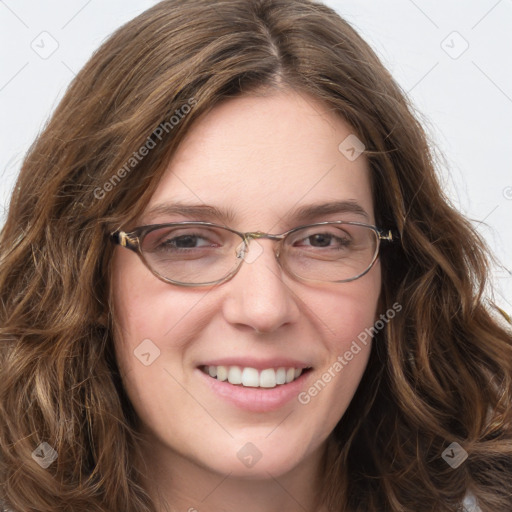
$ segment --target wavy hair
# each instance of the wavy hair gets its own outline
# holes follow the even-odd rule
[[[466,492],[475,495],[483,512],[504,512],[512,509],[512,341],[510,329],[500,322],[487,296],[489,252],[473,227],[450,203],[441,190],[427,138],[408,100],[367,44],[336,12],[321,4],[305,0],[164,0],[119,29],[104,43],[76,77],[44,129],[25,157],[0,237],[0,500],[15,511],[152,512],[156,509],[143,485],[144,460],[140,453],[137,417],[123,390],[113,350],[109,276],[113,248],[107,242],[109,231],[138,217],[155,190],[173,152],[194,123],[222,101],[265,88],[292,88],[324,102],[330,110],[346,120],[366,146],[378,225],[392,226],[400,235],[400,243],[381,252],[383,283],[380,304],[382,312],[398,302],[404,309],[376,335],[369,362],[354,399],[332,433],[322,496],[329,511],[378,512],[457,511]],[[43,441],[57,451],[58,458],[45,470],[33,461],[31,453]],[[453,442],[459,443],[470,456],[455,470],[440,455]]]

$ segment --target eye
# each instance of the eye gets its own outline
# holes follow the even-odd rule
[[[224,237],[219,233],[214,230],[206,228],[190,227],[166,227],[149,232],[144,239],[142,250],[147,253],[152,252],[173,252],[197,250],[220,247],[224,244]]]
[[[316,226],[295,232],[291,242],[294,247],[301,248],[299,247],[318,249],[326,248],[335,249],[343,249],[349,247],[352,241],[350,234],[343,230],[335,227]]]
[[[317,233],[309,236],[303,240],[307,242],[306,246],[307,245],[314,247],[320,247],[341,246],[345,246],[349,245],[350,241],[345,238],[341,238],[330,233]]]
[[[158,246],[168,246],[174,248],[196,248],[194,247],[209,245],[207,241],[204,238],[194,234],[185,234],[187,235],[182,235],[171,238],[167,238],[162,241]]]

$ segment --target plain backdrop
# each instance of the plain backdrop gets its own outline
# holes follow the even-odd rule
[[[493,274],[496,287],[495,301],[505,310],[512,314],[512,150],[512,58],[512,0],[477,0],[462,2],[455,0],[330,0],[323,2],[335,9],[354,26],[372,46],[410,98],[431,139],[432,144],[443,157],[439,162],[439,172],[446,191],[456,207],[470,218],[494,251],[501,265],[495,267]],[[25,152],[45,123],[75,75],[95,50],[111,32],[156,2],[147,0],[0,0],[0,225],[4,218],[10,195]]]

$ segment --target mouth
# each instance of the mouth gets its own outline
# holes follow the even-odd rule
[[[228,358],[221,360],[204,361],[195,369],[212,395],[238,409],[253,413],[265,413],[279,410],[283,407],[291,405],[310,379],[310,375],[315,369],[306,362],[288,358],[263,359],[243,358]]]
[[[225,366],[223,365],[203,365],[198,368],[211,378],[221,382],[226,382],[234,386],[269,389],[284,386],[293,382],[302,375],[312,370],[312,367],[288,367],[266,368],[259,370],[252,367],[244,367],[236,365]]]

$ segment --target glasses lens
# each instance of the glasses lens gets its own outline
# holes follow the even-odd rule
[[[375,230],[369,227],[355,224],[337,224],[333,223],[306,227],[296,230],[289,234],[285,241],[281,258],[285,260],[286,266],[293,274],[304,279],[330,282],[351,280],[366,272],[372,265],[377,255],[379,238]]]
[[[208,283],[220,280],[230,274],[238,265],[235,248],[240,244],[241,240],[239,236],[226,229],[201,225],[187,224],[189,225],[170,225],[152,230],[145,235],[141,244],[141,252],[148,265],[157,273],[164,278],[182,283],[195,284]]]
[[[237,234],[225,228],[192,224],[167,225],[147,232],[140,245],[142,255],[149,267],[160,276],[171,281],[186,284],[206,284],[220,281],[234,272],[240,263],[244,243]],[[293,274],[303,279],[329,282],[353,280],[363,274],[371,267],[377,255],[379,239],[375,230],[370,227],[354,224],[331,223],[304,227],[293,231],[286,237],[279,257],[285,267]]]

